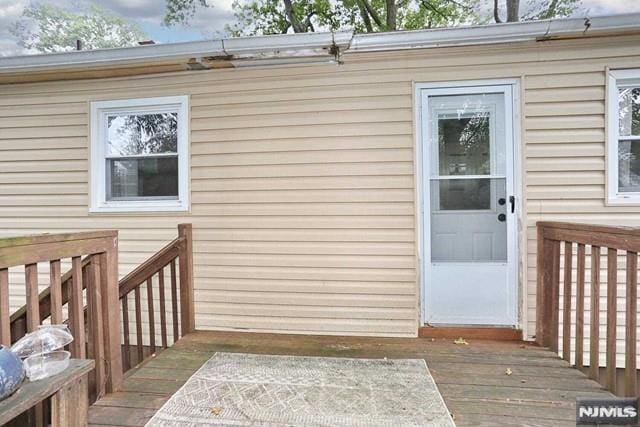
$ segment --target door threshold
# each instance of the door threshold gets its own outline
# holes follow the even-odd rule
[[[506,327],[469,327],[421,326],[418,331],[419,338],[446,338],[455,339],[461,337],[467,339],[481,339],[507,341],[522,341],[523,337],[522,330]]]

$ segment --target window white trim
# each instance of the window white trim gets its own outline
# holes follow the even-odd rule
[[[90,213],[189,211],[189,96],[184,96],[163,97],[102,101],[90,102],[91,125],[90,194]],[[178,139],[177,143],[178,161],[178,200],[127,200],[111,201],[106,200],[106,164],[105,159],[106,143],[104,139],[105,131],[105,117],[108,113],[119,112],[138,112],[167,110],[178,111]]]
[[[623,86],[630,85],[636,85],[640,88],[640,69],[630,69],[626,70],[612,70],[608,72],[607,91],[607,119],[606,123],[607,129],[607,203],[611,205],[640,205],[640,192],[626,192],[622,193],[618,191],[619,166],[618,151],[618,146],[620,138],[619,131],[619,98],[618,89]]]

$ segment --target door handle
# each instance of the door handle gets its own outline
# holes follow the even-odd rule
[[[511,213],[514,213],[515,209],[515,196],[511,195],[513,196],[509,196],[509,200],[511,209]]]
[[[503,213],[502,213],[498,215],[498,221],[503,222],[507,221],[506,220],[506,215]]]

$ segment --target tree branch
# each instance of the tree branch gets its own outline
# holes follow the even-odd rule
[[[395,31],[397,28],[397,8],[395,0],[386,0],[386,26],[387,31]]]
[[[295,33],[305,32],[306,28],[303,29],[300,23],[296,19],[293,12],[293,6],[291,0],[283,0],[285,7],[285,11],[287,18]]]
[[[431,10],[438,15],[445,19],[446,19],[449,17],[441,11],[427,0],[421,0],[421,3],[427,8]]]
[[[552,17],[556,15],[556,9],[558,5],[559,1],[557,0],[552,0],[549,4],[546,10],[540,14],[540,19],[547,19]]]
[[[311,21],[311,18],[317,13],[313,12],[310,12],[307,16],[304,22],[304,31],[306,32],[307,28],[311,30],[311,32],[315,32],[314,26],[313,25]]]
[[[370,33],[374,31],[373,28],[369,14],[367,12],[364,7],[362,3],[362,0],[358,0],[357,2],[359,11],[364,23],[366,30]]]
[[[455,4],[457,6],[468,11],[473,11],[474,9],[474,8],[468,5],[466,5],[458,1],[454,0],[444,0],[444,1]]]
[[[520,0],[507,0],[507,22],[518,22],[519,20],[519,4]]]
[[[371,17],[376,24],[380,29],[384,29],[384,27],[385,27],[380,18],[376,12],[372,7],[368,0],[360,0],[364,6],[367,12]]]
[[[502,23],[502,21],[499,16],[499,9],[498,0],[494,0],[494,6],[493,11],[494,19],[496,23]]]

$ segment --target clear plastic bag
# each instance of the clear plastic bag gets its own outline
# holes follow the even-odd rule
[[[32,356],[46,354],[61,349],[73,341],[73,337],[68,329],[67,325],[43,325],[34,331],[27,334],[19,340],[11,347],[11,351],[19,357],[23,359]]]
[[[32,381],[43,379],[57,374],[65,370],[69,365],[70,352],[66,351],[55,351],[45,354],[38,354],[27,357],[23,362],[27,377]]]

